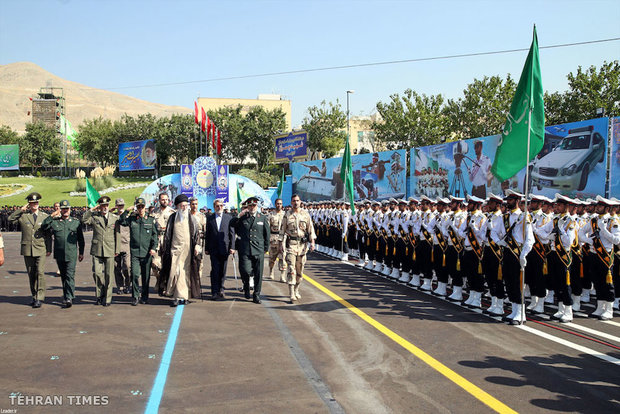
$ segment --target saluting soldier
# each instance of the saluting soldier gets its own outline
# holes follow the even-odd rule
[[[149,291],[149,284],[152,258],[155,256],[159,245],[157,226],[153,217],[147,216],[145,207],[146,203],[144,198],[140,197],[135,200],[135,211],[132,213],[134,206],[129,207],[119,218],[120,225],[129,227],[130,233],[131,270],[132,282],[132,306],[137,306],[139,302],[144,304],[148,303]],[[141,280],[142,286],[141,293],[139,290],[139,277]]]
[[[52,234],[54,239],[54,258],[56,259],[60,274],[63,290],[63,304],[65,308],[70,308],[75,297],[75,283],[74,279],[76,263],[76,259],[82,262],[84,255],[85,243],[81,224],[79,220],[75,219],[70,216],[71,208],[67,199],[60,202],[60,210],[53,212],[51,216],[46,217],[41,226],[41,230]]]
[[[270,228],[268,218],[258,211],[258,198],[254,197],[250,197],[243,202],[244,208],[239,215],[231,220],[231,226],[235,229],[236,237],[234,250],[239,251],[239,269],[243,283],[243,287],[246,299],[250,299],[250,277],[252,277],[254,282],[253,303],[261,304],[260,296],[261,292],[264,257],[265,253],[269,250],[270,238]]]
[[[39,201],[42,197],[38,192],[33,192],[26,197],[28,203],[20,209],[14,211],[8,218],[9,222],[13,224],[19,223],[22,235],[21,240],[21,254],[24,258],[29,280],[32,297],[31,307],[39,309],[44,301],[46,285],[44,273],[45,258],[51,254],[52,248],[51,236],[41,229],[42,222],[49,216],[47,214],[39,210]]]
[[[130,267],[130,239],[129,228],[120,225],[120,223],[117,219],[116,224],[116,237],[120,245],[120,249],[115,258],[115,277],[117,288],[117,293],[123,294],[126,293],[130,293],[131,286]],[[115,199],[115,207],[109,211],[114,211],[117,216],[120,216],[125,210],[125,201],[121,198]]]
[[[279,232],[285,213],[283,207],[283,202],[281,198],[277,198],[275,201],[275,210],[269,217],[270,234],[269,251],[269,275],[266,279],[274,279],[274,267],[277,260],[280,273],[280,281],[284,283],[287,281],[286,274],[286,266],[283,254],[280,250],[280,240]]]
[[[82,218],[82,223],[93,227],[93,235],[90,252],[92,259],[92,268],[96,291],[96,305],[110,306],[112,300],[113,286],[114,261],[115,257],[120,251],[120,238],[117,237],[116,228],[116,223],[119,217],[109,211],[110,196],[102,196],[97,201],[98,205],[86,211]]]

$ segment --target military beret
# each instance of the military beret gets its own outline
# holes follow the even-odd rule
[[[42,198],[40,194],[37,192],[31,192],[26,198],[27,201],[30,202],[37,202]]]
[[[63,209],[69,208],[71,207],[69,201],[67,200],[62,200],[60,203],[60,208]]]
[[[135,201],[135,205],[138,206],[143,205],[141,206],[146,206],[146,202],[144,198],[140,197],[137,197]]]
[[[183,202],[189,202],[189,198],[184,194],[180,194],[176,196],[174,202],[175,206]]]
[[[110,197],[106,196],[101,196],[97,201],[98,204],[101,205],[107,205],[109,204],[111,200]]]

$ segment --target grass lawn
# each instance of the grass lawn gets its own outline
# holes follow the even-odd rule
[[[86,196],[76,197],[70,197],[69,193],[75,190],[76,179],[61,180],[50,178],[34,178],[0,177],[0,184],[28,184],[34,186],[28,192],[5,198],[0,198],[0,205],[17,205],[21,206],[26,204],[26,196],[31,192],[35,191],[41,194],[42,197],[41,206],[51,206],[54,202],[66,199],[74,206],[86,206]],[[127,205],[133,204],[134,199],[147,187],[139,187],[130,189],[117,191],[105,194],[111,198],[113,203],[116,198],[123,198]],[[142,182],[147,183],[153,182],[149,179],[135,178],[116,178],[117,185]]]

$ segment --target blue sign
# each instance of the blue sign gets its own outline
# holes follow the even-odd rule
[[[307,132],[303,131],[286,134],[275,137],[275,162],[291,161],[296,158],[303,158],[307,156]]]
[[[155,169],[157,159],[155,145],[154,141],[152,139],[148,140],[136,141],[121,143],[119,145],[119,171],[148,170]]]
[[[192,175],[193,165],[187,164],[181,164],[181,194],[187,195],[189,197],[193,197],[193,180]]]
[[[229,200],[229,186],[228,165],[219,165],[217,174],[216,195],[216,199],[222,199],[225,205]]]

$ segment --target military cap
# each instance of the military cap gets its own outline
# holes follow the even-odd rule
[[[427,202],[431,203],[434,201],[432,200],[428,197],[426,195],[422,195],[420,198],[420,201],[423,202]]]
[[[521,193],[508,189],[507,191],[506,189],[505,197],[508,198],[512,197],[515,198],[521,199],[525,196]]]
[[[111,201],[110,197],[106,196],[101,196],[97,201],[98,204],[101,205],[109,205],[110,201]]]
[[[618,205],[614,203],[614,201],[605,198],[599,195],[597,195],[596,198],[596,203],[599,204],[604,204],[610,206],[611,206]]]
[[[350,202],[344,202],[345,206],[350,206]]]
[[[389,200],[382,200],[381,203],[382,206],[388,205],[390,204]]]
[[[451,202],[456,202],[461,203],[465,201],[465,199],[460,197],[457,197],[450,195],[450,197],[449,197]]]
[[[413,197],[409,197],[408,199],[409,203],[419,204],[419,200]]]
[[[615,206],[620,206],[620,200],[615,197],[611,197],[609,200],[615,203]]]
[[[71,207],[69,201],[67,200],[62,200],[60,203],[60,208],[63,209],[69,208]]]
[[[396,199],[392,198],[389,198],[389,203],[392,204],[396,204],[398,203]]]
[[[467,199],[468,203],[483,203],[484,201],[484,200],[476,196],[472,195],[467,195]]]
[[[30,202],[37,202],[42,198],[40,194],[37,192],[31,192],[26,198],[27,201]]]
[[[118,206],[124,206],[125,204],[124,199],[122,198],[117,198],[115,201],[115,205]]]
[[[544,202],[546,201],[546,197],[542,195],[532,194],[530,197],[530,201]]]
[[[503,203],[503,198],[500,196],[496,195],[492,193],[490,193],[488,197],[488,201],[497,201],[495,202]]]
[[[555,201],[556,202],[569,204],[573,202],[574,201],[570,198],[561,194],[557,193],[556,193],[554,202]]]
[[[189,202],[189,198],[184,194],[180,194],[176,196],[174,202],[175,206],[183,202]]]
[[[443,198],[439,197],[437,200],[437,203],[440,204],[444,204],[446,205],[450,203],[450,200],[447,198]]]
[[[257,205],[259,201],[259,200],[257,197],[253,196],[249,197],[241,204],[245,206],[253,205]]]
[[[371,201],[367,199],[366,199],[362,201],[364,202],[362,203],[367,204],[371,204]]]
[[[407,203],[407,201],[403,199],[399,199],[398,202],[399,205],[402,204],[406,205]]]
[[[143,205],[141,206],[146,206],[146,202],[144,198],[140,197],[136,198],[136,199],[134,204],[137,206]]]
[[[380,206],[381,204],[380,202],[376,201],[372,201],[372,202],[371,204],[376,206]]]

